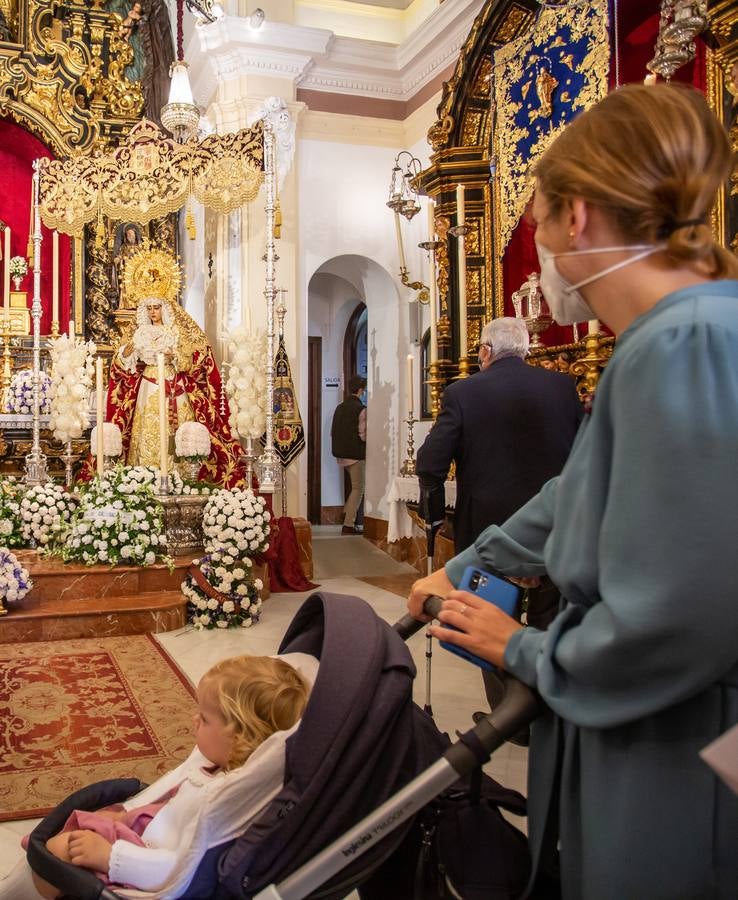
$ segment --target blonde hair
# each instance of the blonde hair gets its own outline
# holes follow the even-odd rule
[[[291,728],[300,718],[307,702],[310,687],[297,670],[283,660],[260,656],[241,656],[223,660],[209,669],[201,679],[201,690],[209,690],[222,717],[233,733],[233,746],[226,770],[231,770],[243,764],[253,751],[275,732]]]
[[[629,85],[614,91],[567,126],[536,165],[535,175],[552,215],[558,215],[567,199],[578,197],[604,211],[627,243],[663,243],[674,267],[686,265],[702,275],[715,278],[738,276],[738,259],[714,241],[708,219],[719,188],[731,174],[733,160],[728,136],[699,92],[687,86],[660,84],[651,86]]]

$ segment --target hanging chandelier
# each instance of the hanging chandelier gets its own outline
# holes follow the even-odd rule
[[[397,156],[392,170],[389,191],[389,198],[386,205],[395,212],[401,214],[409,221],[420,211],[417,191],[414,185],[414,180],[421,172],[422,166],[419,160],[408,151],[401,151]]]
[[[163,125],[173,136],[178,143],[185,143],[196,135],[200,120],[200,110],[195,104],[188,74],[188,66],[184,59],[183,40],[183,22],[184,0],[177,0],[177,58],[170,68],[170,90],[168,102],[161,110],[160,116]]]

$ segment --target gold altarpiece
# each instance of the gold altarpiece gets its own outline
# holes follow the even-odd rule
[[[493,213],[500,208],[499,182],[490,172],[491,157],[499,136],[492,133],[491,84],[493,52],[529,31],[540,7],[532,0],[490,0],[480,12],[459,55],[453,76],[445,83],[435,122],[427,133],[432,152],[429,166],[416,179],[417,187],[436,201],[436,226],[441,245],[437,253],[439,301],[438,344],[440,377],[444,383],[459,375],[457,296],[453,256],[455,238],[449,241],[448,231],[456,222],[456,186],[461,183],[465,188],[467,234],[465,238],[467,277],[467,343],[471,354],[479,341],[481,329],[487,320],[504,315],[503,271],[499,215]],[[711,105],[729,130],[734,149],[738,150],[738,0],[725,0],[710,5],[711,33],[716,49],[707,52],[708,96]],[[532,349],[528,362],[573,374],[581,396],[593,394],[600,374],[612,352],[614,339],[605,335],[585,335],[578,342]],[[723,191],[713,218],[716,235],[727,246],[738,252],[738,169]]]

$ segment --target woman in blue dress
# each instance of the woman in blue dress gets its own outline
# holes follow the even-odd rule
[[[738,291],[737,259],[714,242],[709,220],[718,190],[732,172],[729,139],[699,93],[679,86],[632,86],[617,90],[570,124],[539,161],[534,212],[543,291],[559,324],[599,318],[615,332],[617,344],[563,472],[504,524],[486,529],[473,546],[413,588],[408,607],[418,617],[430,592],[446,598],[439,620],[462,631],[433,626],[432,632],[501,666],[538,691],[549,709],[532,727],[529,767],[529,834],[534,867],[545,865],[546,849],[559,847],[563,896],[568,900],[688,900],[738,897],[738,799],[698,757],[704,747],[738,721]],[[546,632],[524,626],[474,595],[454,590],[468,564],[520,579],[548,574],[563,594],[560,612]]]

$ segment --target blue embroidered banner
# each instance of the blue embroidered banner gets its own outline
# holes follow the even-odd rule
[[[538,158],[577,112],[595,103],[607,94],[610,55],[607,0],[574,1],[569,4],[542,8],[529,33],[501,47],[494,55],[494,99],[496,106],[496,121],[492,157],[496,159],[500,190],[500,207],[497,211],[500,256],[504,250],[533,192],[532,168]]]

